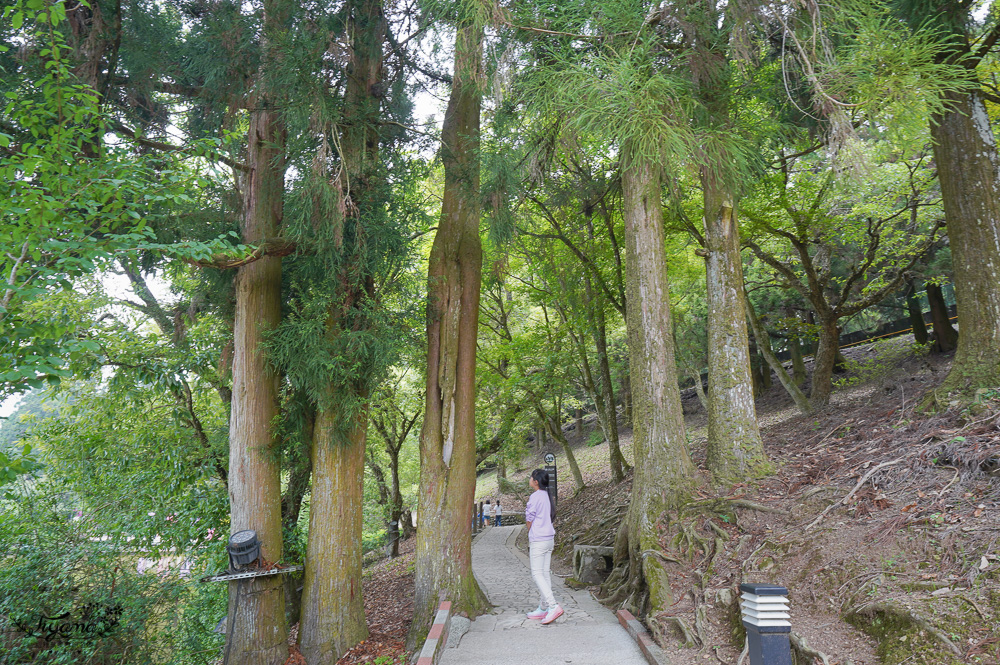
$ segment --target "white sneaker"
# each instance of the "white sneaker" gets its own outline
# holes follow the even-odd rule
[[[558,617],[562,616],[564,612],[560,605],[557,604],[553,607],[549,609],[542,621],[542,625],[547,625],[555,621]]]
[[[527,618],[532,619],[539,620],[544,619],[547,615],[547,610],[543,609],[539,606],[538,608],[527,614]]]

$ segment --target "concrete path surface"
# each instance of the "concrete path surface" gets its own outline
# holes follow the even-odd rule
[[[527,556],[515,548],[514,541],[523,526],[490,527],[475,540],[473,546],[473,567],[476,578],[494,606],[493,611],[474,620],[455,647],[455,635],[449,641],[450,647],[444,650],[440,665],[540,665],[544,664],[603,665],[647,665],[638,646],[620,625],[612,612],[599,604],[587,590],[574,590],[564,585],[562,579],[553,576],[553,593],[566,613],[547,627],[527,618],[526,613],[537,606],[538,594],[531,577]]]

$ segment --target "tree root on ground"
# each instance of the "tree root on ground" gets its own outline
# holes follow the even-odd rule
[[[749,640],[745,638],[744,646],[742,651],[737,661],[737,665],[743,665],[743,661],[745,660],[748,655],[749,651]]]
[[[629,565],[627,559],[624,563],[617,565],[602,586],[597,596],[597,600],[606,605],[619,608],[625,599],[628,591],[628,581]]]
[[[831,485],[822,485],[818,486],[814,486],[802,492],[799,498],[800,501],[804,501],[809,499],[818,494],[828,491],[839,491],[838,487]]]
[[[864,604],[848,609],[844,614],[845,619],[863,617],[872,620],[880,613],[902,624],[909,624],[933,636],[955,656],[961,658],[962,652],[943,631],[928,620],[910,608],[887,602],[873,602]]]
[[[707,526],[720,538],[724,541],[729,541],[730,537],[728,533],[723,529],[716,524],[710,519],[706,521]]]
[[[685,646],[698,646],[704,643],[701,638],[694,629],[693,631],[681,617],[673,616],[658,616],[655,621],[650,622],[650,627],[657,641],[662,644],[668,643],[671,636],[666,633],[665,626],[672,626],[680,636]]]
[[[657,550],[649,549],[641,552],[641,556],[644,558],[651,555],[656,557],[666,563],[672,563],[680,565],[683,565],[681,561]]]
[[[709,544],[707,540],[698,534],[694,526],[689,523],[685,522],[680,524],[677,534],[674,536],[673,541],[674,548],[679,551],[686,549],[693,553],[699,550],[703,552],[702,556],[707,555],[709,548]]]
[[[739,508],[769,513],[784,515],[788,515],[789,511],[778,507],[766,505],[743,499],[713,498],[703,500],[689,503],[688,507],[692,508],[707,507],[716,512],[724,512],[724,508]]]
[[[708,607],[704,604],[698,604],[695,611],[695,617],[694,621],[695,627],[695,631],[701,643],[705,643],[704,637],[708,632],[708,625],[710,621],[708,617]]]
[[[812,663],[817,659],[821,660],[824,665],[830,665],[830,657],[826,654],[809,646],[805,638],[793,631],[790,635],[790,642],[793,649],[804,659],[806,663]]]

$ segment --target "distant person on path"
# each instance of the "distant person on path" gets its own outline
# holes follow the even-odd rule
[[[495,526],[501,526],[501,519],[502,511],[501,506],[499,500],[495,503],[496,509],[496,517]]]
[[[492,502],[488,500],[487,503],[489,506],[489,519],[487,523],[488,525],[492,526],[494,521],[495,515],[495,506]]]
[[[529,484],[534,491],[530,497],[525,510],[525,517],[528,533],[531,573],[540,595],[540,602],[537,609],[527,614],[529,619],[540,619],[543,625],[550,624],[563,614],[563,609],[555,600],[551,585],[551,557],[554,546],[555,531],[552,523],[554,511],[548,492],[549,477],[547,472],[541,469],[537,469],[532,472]]]

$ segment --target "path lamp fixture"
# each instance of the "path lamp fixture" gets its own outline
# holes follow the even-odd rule
[[[292,573],[303,570],[303,566],[299,565],[290,566],[278,563],[265,562],[262,557],[262,544],[254,530],[243,530],[231,535],[226,547],[229,558],[229,569],[221,573],[200,578],[202,582],[215,581],[224,582]]]
[[[792,665],[790,643],[791,625],[789,621],[787,588],[771,584],[740,584],[742,623],[746,630],[751,665]]]
[[[232,535],[228,541],[227,548],[230,560],[230,569],[235,572],[257,561],[261,555],[261,545],[255,530],[242,530]]]

